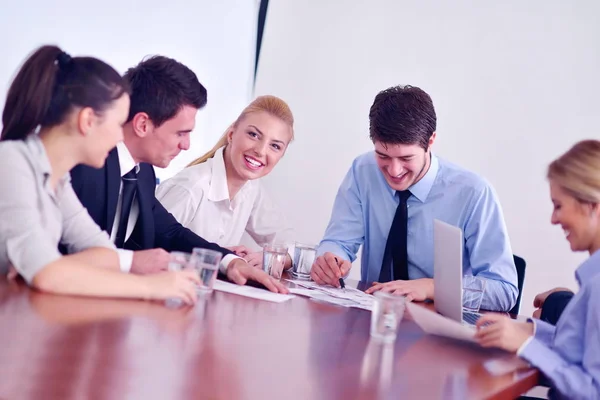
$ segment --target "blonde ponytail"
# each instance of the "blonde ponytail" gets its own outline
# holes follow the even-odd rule
[[[230,130],[234,128],[241,119],[252,112],[266,112],[280,119],[289,125],[292,131],[292,141],[294,137],[293,127],[294,121],[293,115],[288,105],[278,97],[270,95],[265,95],[258,97],[247,106],[238,117],[234,123],[228,128],[212,149],[205,154],[190,163],[187,167],[203,163],[212,158],[219,149],[226,146],[228,142],[227,136]]]
[[[227,137],[228,132],[229,128],[221,137],[211,150],[206,153],[200,157],[188,164],[187,167],[189,167],[206,162],[208,160],[214,157],[215,153],[221,148],[226,146],[228,142]]]

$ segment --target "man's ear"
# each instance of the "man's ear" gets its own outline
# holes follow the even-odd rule
[[[135,114],[132,120],[133,131],[137,137],[143,138],[149,135],[153,130],[154,126],[150,118],[147,113],[143,112],[138,112],[140,113]]]
[[[437,136],[436,132],[433,132],[429,140],[428,145],[429,150],[431,150],[431,148],[433,145]]]

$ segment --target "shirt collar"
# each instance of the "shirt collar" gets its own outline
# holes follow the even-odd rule
[[[593,278],[600,273],[600,266],[599,268],[600,260],[600,250],[597,250],[585,261],[579,266],[575,272],[576,279],[581,287],[584,282],[586,282]]]
[[[45,148],[38,134],[32,134],[27,137],[26,142],[27,146],[35,157],[34,158],[38,165],[39,172],[47,178],[49,177],[52,171],[49,159],[46,152]]]
[[[429,169],[423,177],[409,188],[411,194],[419,200],[424,203],[433,185],[439,170],[439,161],[437,157],[431,152],[431,160]]]
[[[38,173],[42,176],[44,187],[48,193],[54,197],[62,188],[67,182],[70,182],[70,173],[67,173],[59,179],[56,190],[52,189],[50,185],[50,178],[52,171],[51,165],[49,159],[42,141],[37,133],[28,136],[26,140],[26,145],[34,156],[33,158],[37,164]]]
[[[139,173],[140,168],[139,163],[135,163],[134,159],[126,146],[124,142],[120,142],[116,145],[119,162],[121,177],[122,177],[130,171],[135,167],[136,169],[136,174]]]
[[[210,185],[207,197],[210,201],[216,202],[230,199],[229,198],[229,192],[223,155],[225,146],[216,151],[214,156],[212,159],[212,164]]]

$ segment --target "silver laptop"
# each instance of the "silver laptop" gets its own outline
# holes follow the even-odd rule
[[[434,305],[437,312],[456,321],[472,325],[476,322],[480,314],[467,312],[463,312],[462,288],[463,266],[463,233],[461,229],[434,218]]]

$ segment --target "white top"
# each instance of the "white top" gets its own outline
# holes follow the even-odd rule
[[[76,253],[92,247],[100,247],[115,249],[107,234],[99,228],[82,205],[72,188],[69,173],[60,179],[55,190],[50,184],[51,166],[42,142],[36,134],[32,134],[25,140],[4,141],[0,143],[0,240],[0,275],[6,275],[11,264],[27,282],[31,283],[35,275],[46,266],[61,257],[58,247],[59,243],[65,245],[69,253]]]
[[[288,228],[284,216],[275,206],[258,180],[251,180],[245,183],[231,202],[230,200],[223,154],[223,147],[216,152],[214,157],[201,164],[186,168],[176,175],[160,184],[156,195],[166,209],[184,226],[209,241],[218,243],[222,247],[239,245],[244,232],[248,233],[258,245],[275,242],[284,242],[289,243],[292,238],[292,230]]]

